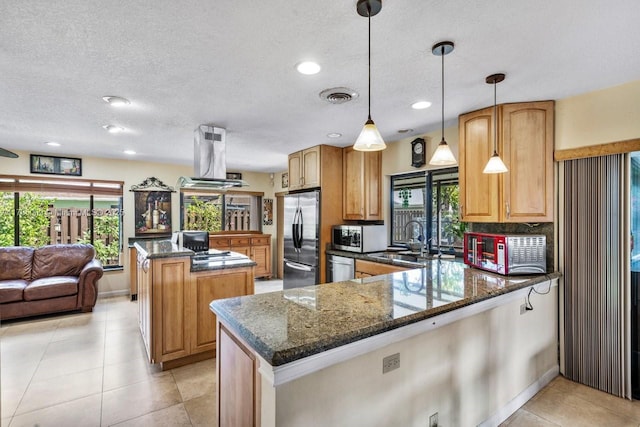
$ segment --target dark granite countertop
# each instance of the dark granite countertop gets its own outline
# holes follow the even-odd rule
[[[239,253],[227,251],[222,251],[211,249],[209,252],[213,254],[220,254],[224,253],[229,255],[217,257],[213,257],[207,260],[199,261],[192,260],[191,267],[192,272],[248,267],[258,265],[248,257]],[[184,257],[193,257],[196,253],[190,249],[182,248],[168,240],[154,240],[148,241],[136,241],[134,245],[139,253],[143,256],[149,259]]]
[[[272,366],[279,366],[369,337],[414,323],[485,300],[559,277],[559,272],[544,275],[511,277],[494,274],[471,268],[462,263],[443,260],[428,261],[426,267],[379,276],[268,293],[213,301],[209,307],[220,319],[230,327]]]
[[[136,241],[134,245],[139,253],[143,256],[150,259],[190,256],[194,254],[193,250],[182,248],[168,240],[148,240]]]

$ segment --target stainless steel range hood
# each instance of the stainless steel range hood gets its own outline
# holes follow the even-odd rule
[[[180,188],[203,189],[213,189],[222,190],[237,187],[245,187],[249,185],[243,180],[231,179],[226,179],[226,129],[207,125],[200,125],[194,132],[194,177],[179,177],[177,185]]]

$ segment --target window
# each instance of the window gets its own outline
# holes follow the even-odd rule
[[[261,210],[263,193],[235,192],[228,192],[220,193],[212,192],[182,191],[180,195],[181,201],[181,229],[188,230],[205,230],[210,232],[229,231],[262,231],[262,217]]]
[[[10,176],[0,175],[0,245],[5,246],[21,245],[37,247],[49,244],[68,243],[90,243],[96,248],[96,255],[106,268],[121,266],[122,240],[122,182],[106,181],[92,181],[50,178],[40,179],[28,176]]]
[[[405,245],[411,242],[421,242],[431,252],[442,252],[453,253],[462,251],[462,232],[464,227],[459,220],[459,193],[457,168],[398,175],[391,178],[391,243],[398,245]]]

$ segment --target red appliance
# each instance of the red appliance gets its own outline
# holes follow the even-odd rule
[[[519,235],[496,234],[469,232],[464,234],[464,262],[470,266],[505,275],[528,274],[541,274],[546,273],[546,236],[525,234]]]

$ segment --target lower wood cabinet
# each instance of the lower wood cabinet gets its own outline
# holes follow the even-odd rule
[[[220,344],[217,354],[217,366],[218,380],[216,384],[217,389],[218,423],[219,427],[246,426],[256,426],[260,424],[259,416],[260,412],[257,408],[259,403],[258,366],[255,355],[220,323],[218,323],[220,338]]]
[[[199,356],[213,357],[216,345],[216,316],[208,309],[211,300],[253,294],[254,292],[253,267],[190,272],[190,257],[171,258],[139,259],[137,264],[139,319],[141,333],[151,363],[161,363],[164,370],[194,361],[187,359]],[[178,359],[183,359],[188,361],[180,363]]]
[[[257,263],[255,270],[255,278],[269,278],[272,276],[271,261],[271,235],[267,234],[246,234],[240,235],[226,234],[224,235],[210,235],[209,240],[209,244],[210,248],[222,250],[230,250],[247,256]]]
[[[365,260],[355,259],[355,278],[361,278],[382,275],[400,271],[404,271],[410,269],[410,268],[387,264],[374,262]]]

